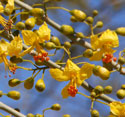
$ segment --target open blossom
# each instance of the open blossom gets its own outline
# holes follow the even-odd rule
[[[94,66],[95,65],[92,65],[88,63],[86,63],[80,68],[74,63],[70,60],[68,58],[66,65],[63,72],[62,70],[61,70],[57,68],[52,68],[50,69],[50,73],[52,77],[53,78],[58,81],[70,81],[62,90],[61,95],[62,93],[63,98],[68,98],[68,96],[70,96],[74,97],[76,94],[78,90],[77,91],[77,87],[79,87],[85,79],[89,78],[92,74],[92,70]]]
[[[125,103],[117,102],[119,101],[116,101],[112,102],[109,104],[110,108],[110,110],[113,116],[114,115],[116,117],[125,117]]]
[[[8,0],[8,2],[5,8],[9,10],[11,14],[13,12],[14,8],[14,0]]]
[[[108,54],[106,53],[110,54],[114,53],[116,50],[111,49],[114,48],[115,48],[119,46],[119,42],[117,34],[115,32],[108,29],[106,31],[102,33],[100,37],[99,37],[96,35],[92,35],[91,38],[91,44],[92,48],[98,50],[94,52],[93,51],[93,56],[89,59],[92,60],[96,60],[98,61],[102,59],[102,55],[104,54]]]
[[[41,27],[40,27],[38,31],[34,32],[33,32],[29,30],[23,30],[22,33],[23,39],[25,44],[28,45],[35,47],[38,53],[41,53],[41,45],[40,47],[39,43],[44,43],[42,42],[50,40],[50,37],[51,33],[50,35],[51,30],[50,30],[45,22],[44,23]]]

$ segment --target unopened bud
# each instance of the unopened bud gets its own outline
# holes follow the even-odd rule
[[[103,22],[102,21],[98,21],[96,24],[97,29],[98,28],[102,28],[103,26]]]
[[[53,110],[59,111],[61,108],[60,104],[53,104],[51,107],[52,111]]]
[[[24,30],[25,28],[25,24],[23,22],[20,22],[16,23],[16,26],[17,30]]]
[[[119,99],[121,99],[125,98],[125,90],[121,89],[119,89],[116,94]]]
[[[98,11],[97,10],[93,10],[93,16],[97,16],[98,15]]]
[[[24,88],[28,89],[28,90],[33,88],[34,82],[34,78],[32,77],[30,77],[24,81]]]
[[[39,79],[36,83],[35,87],[38,92],[43,92],[45,89],[45,84],[43,79]]]
[[[62,25],[61,28],[62,33],[64,33],[66,35],[70,35],[74,34],[74,28],[73,30],[72,26],[68,25]]]
[[[30,17],[32,18],[28,18],[25,22],[26,29],[31,30],[33,28],[34,28],[36,20],[34,17]]]
[[[116,33],[122,36],[125,36],[125,27],[121,27],[116,29]]]
[[[12,91],[8,92],[7,96],[15,100],[19,100],[20,98],[20,92],[16,91]]]
[[[10,79],[8,83],[10,87],[14,87],[20,84],[22,82],[18,79],[14,78],[15,79]]]

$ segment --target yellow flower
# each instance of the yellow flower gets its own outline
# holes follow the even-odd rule
[[[0,1],[0,13],[3,13],[4,9]]]
[[[8,9],[9,9],[10,13],[12,13],[14,9],[14,0],[8,0],[8,2],[5,8]]]
[[[70,80],[69,84],[64,87],[61,93],[63,97],[64,98],[68,98],[68,96],[70,96],[74,97],[76,95],[77,91],[77,86],[79,87],[85,79],[89,78],[92,74],[92,70],[94,66],[95,65],[88,64],[90,63],[85,63],[81,68],[81,69],[74,63],[70,60],[68,58],[66,65],[64,69],[64,71],[60,71],[62,70],[56,68],[52,68],[50,69],[50,73],[52,77],[53,78],[58,81],[66,81]]]
[[[107,53],[111,54],[115,52],[116,51],[111,48],[115,48],[119,46],[119,42],[118,37],[116,33],[108,29],[106,31],[102,33],[102,34],[98,39],[98,36],[96,35],[92,35],[91,38],[91,45],[93,49],[97,49],[98,50],[94,52],[92,58],[91,56],[90,60],[97,60],[97,61],[102,59],[102,55],[106,53]]]
[[[41,50],[41,45],[40,47],[39,43],[42,43],[47,40],[47,41],[50,40],[50,32],[51,32],[46,23],[44,21],[44,24],[40,27],[38,31],[34,32],[27,30],[23,30],[22,33],[23,39],[25,44],[28,45],[36,47],[37,52],[39,52],[40,54]]]
[[[121,102],[116,101],[114,102],[113,102],[109,104],[110,108],[112,114],[118,117],[125,117],[125,103],[121,103]]]
[[[20,53],[21,52],[23,47],[22,44],[22,39],[19,37],[21,36],[18,36],[14,37],[14,38],[10,43],[7,49],[8,49],[8,55],[11,56],[17,56],[18,57]]]
[[[5,66],[5,70],[9,65],[9,63],[7,58],[5,57],[8,55],[7,50],[9,43],[2,39],[1,41],[0,39],[0,63],[4,62]]]

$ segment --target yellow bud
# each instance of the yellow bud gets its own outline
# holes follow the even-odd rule
[[[96,94],[93,90],[90,95],[92,97],[90,98],[95,98],[96,96]]]
[[[21,20],[27,20],[29,17],[29,13],[27,11],[26,14],[21,14],[20,16]]]
[[[98,11],[97,10],[93,10],[93,16],[97,16],[98,15]]]
[[[0,91],[0,97],[2,97],[3,93],[4,92]]]
[[[104,89],[101,85],[97,85],[94,89],[94,91],[96,94],[100,94],[103,93]]]
[[[125,27],[121,27],[116,29],[116,33],[122,36],[125,36]]]
[[[56,45],[52,42],[47,42],[45,46],[46,49],[49,50],[57,48],[56,47]]]
[[[121,89],[124,89],[125,91],[125,85],[124,83],[121,87]]]
[[[28,113],[26,117],[35,117],[32,113]]]
[[[98,71],[100,66],[98,65],[99,66],[95,66],[93,69],[93,73],[95,76],[99,76],[99,72]]]
[[[28,18],[25,22],[26,29],[31,30],[33,28],[34,28],[36,20],[34,17],[30,17],[32,18]]]
[[[83,53],[83,57],[89,58],[93,56],[93,51],[90,49],[86,49]]]
[[[97,28],[102,28],[103,26],[103,22],[102,21],[98,21],[96,24]]]
[[[44,20],[41,19],[43,18],[36,18],[36,24],[38,25],[42,25],[44,21]]]
[[[125,58],[121,57],[119,57],[118,62],[118,63],[122,65],[125,64]]]
[[[70,19],[72,22],[77,22],[77,18],[76,20],[75,16],[71,16]]]
[[[73,15],[76,19],[77,20],[81,22],[85,20],[86,16],[86,15],[83,11],[76,9],[72,10],[71,9],[70,14]]]
[[[77,34],[76,32],[76,37],[80,38],[84,38],[85,36],[82,32],[78,32]]]
[[[61,45],[58,37],[54,36],[52,36],[50,40],[52,42],[57,46],[60,46]]]
[[[59,111],[61,108],[60,104],[53,104],[51,107],[52,111],[53,110]]]
[[[24,30],[25,28],[25,24],[23,22],[20,22],[16,23],[16,26],[17,30]]]
[[[67,41],[64,43],[64,47],[67,49],[71,48],[71,43]]]
[[[10,56],[10,61],[13,63],[19,63],[23,62],[23,61],[22,57],[20,57],[12,56],[11,58]]]
[[[68,25],[62,25],[61,28],[62,33],[64,33],[66,35],[70,35],[74,34],[74,28],[73,30],[72,26]]]
[[[16,91],[12,91],[8,92],[7,96],[15,100],[19,100],[20,98],[20,92]]]
[[[9,8],[5,8],[4,10],[4,14],[7,16],[11,15],[10,9]]]
[[[104,93],[107,94],[113,93],[112,92],[112,87],[110,86],[106,86],[104,89]]]
[[[86,18],[86,22],[89,24],[92,24],[93,22],[93,17],[90,17],[90,16]]]
[[[35,117],[42,117],[44,116],[40,114],[36,114]]]
[[[110,76],[110,71],[109,70],[105,68],[100,66],[98,70],[99,74],[99,77],[103,80],[108,80]]]
[[[30,10],[29,14],[30,12],[30,16],[31,15],[35,17],[42,17],[44,13],[43,9],[39,8],[32,8],[34,9]]]
[[[91,113],[91,117],[99,117],[99,112],[96,110],[92,110]]]
[[[64,115],[62,116],[64,117],[72,117],[68,114]]]
[[[15,79],[10,79],[8,83],[10,87],[14,87],[20,84],[22,82],[18,79],[14,78]]]
[[[116,94],[119,99],[121,99],[125,98],[125,90],[121,89],[119,89]]]
[[[39,79],[36,83],[35,87],[38,92],[43,92],[45,89],[45,84],[43,80],[44,79]]]
[[[24,81],[24,88],[28,89],[28,90],[33,88],[34,82],[34,78],[32,77],[30,77]]]

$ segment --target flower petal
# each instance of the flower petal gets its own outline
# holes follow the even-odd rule
[[[61,93],[63,98],[68,98],[70,96],[68,92],[68,90],[69,86],[73,83],[69,82],[68,85],[67,85],[63,88]]]
[[[4,8],[1,3],[0,1],[0,13],[3,13],[4,9]]]
[[[14,0],[8,0],[8,2],[5,8],[9,9],[10,11],[11,14],[14,9]]]
[[[70,80],[70,78],[64,75],[63,72],[64,71],[60,71],[62,70],[55,68],[53,68],[49,70],[52,77],[53,78],[58,81],[66,81]]]
[[[23,47],[22,46],[22,38],[21,40],[20,36],[18,36],[14,37],[14,38],[11,42],[8,47],[8,52],[9,56],[15,56],[13,55],[18,56],[20,52],[21,52]]]
[[[100,48],[99,43],[99,39],[97,35],[92,35],[91,38],[91,42],[90,40],[91,44],[91,45],[93,49],[97,49]]]

